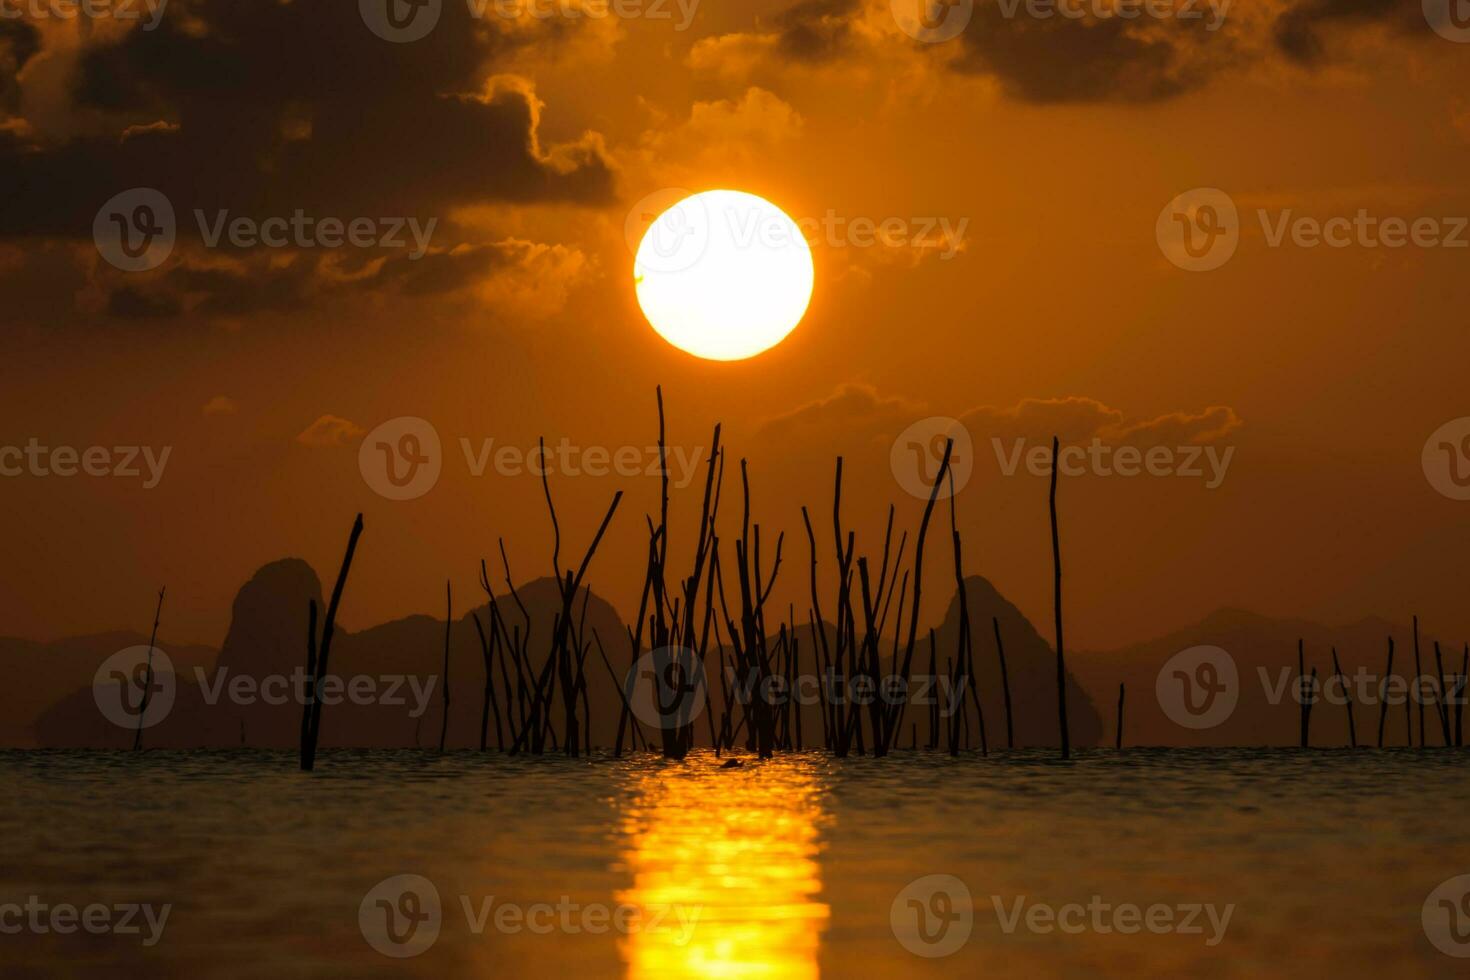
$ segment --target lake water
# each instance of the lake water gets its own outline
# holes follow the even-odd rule
[[[708,753],[672,764],[655,757],[573,759],[452,753],[324,751],[315,774],[298,773],[294,755],[260,752],[0,753],[0,957],[9,976],[105,969],[113,975],[699,977],[1079,976],[1451,975],[1470,963],[1439,950],[1470,954],[1470,882],[1440,884],[1470,871],[1470,755],[1451,751],[1097,750],[1064,764],[1043,750],[951,757],[920,752],[840,761],[808,753],[726,770]],[[100,930],[65,932],[66,907],[98,904],[117,925],[130,905],[147,905],[161,931],[135,912],[136,935]]]

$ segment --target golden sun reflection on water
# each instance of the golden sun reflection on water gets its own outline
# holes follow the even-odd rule
[[[822,887],[817,859],[819,829],[825,817],[820,781],[813,762],[795,757],[723,771],[703,758],[681,767],[643,773],[637,778],[632,805],[623,818],[623,863],[633,882],[618,900],[650,910],[671,908],[665,927],[632,932],[620,941],[630,978],[816,978],[818,949],[830,913],[818,897]],[[679,927],[681,911],[686,922],[697,914],[692,930]]]

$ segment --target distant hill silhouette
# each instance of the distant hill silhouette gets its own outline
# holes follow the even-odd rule
[[[38,740],[35,723],[44,711],[78,689],[90,689],[96,670],[107,657],[127,647],[146,646],[149,636],[127,631],[116,631],[69,638],[47,643],[14,638],[0,638],[0,670],[8,681],[0,687],[0,746],[22,748],[64,744],[91,744],[92,740],[82,742]],[[168,643],[166,627],[159,639],[159,647],[167,649],[175,664],[185,668],[212,665],[217,654],[213,648],[201,645]],[[89,717],[76,720],[89,726],[97,722],[112,728],[100,715],[88,696]]]
[[[1119,681],[1127,684],[1124,745],[1299,745],[1299,706],[1290,684],[1295,684],[1298,638],[1304,640],[1306,671],[1315,667],[1322,682],[1332,675],[1331,648],[1336,647],[1343,674],[1351,676],[1361,667],[1371,675],[1374,703],[1354,705],[1359,745],[1376,744],[1379,715],[1376,687],[1385,665],[1388,636],[1395,638],[1394,673],[1407,678],[1414,672],[1411,623],[1394,624],[1374,617],[1336,628],[1296,619],[1274,619],[1241,610],[1227,609],[1215,612],[1196,625],[1141,643],[1108,652],[1069,655],[1068,664],[1103,705],[1112,705]],[[1240,686],[1239,702],[1228,718],[1217,726],[1195,731],[1172,722],[1161,707],[1155,688],[1160,671],[1173,655],[1200,644],[1223,648],[1237,664]],[[1312,744],[1322,746],[1348,745],[1349,739],[1346,707],[1320,699],[1312,709]],[[1463,644],[1434,636],[1421,624],[1421,667],[1424,674],[1434,674],[1434,639],[1441,639],[1446,674],[1459,671]],[[1384,745],[1406,745],[1404,709],[1401,704],[1389,707]],[[1425,710],[1425,729],[1430,746],[1443,741],[1432,703]],[[1105,741],[1111,744],[1114,727],[1113,712],[1107,713]],[[1275,704],[1267,694],[1279,689],[1284,676],[1290,683]],[[1418,745],[1418,709],[1415,705],[1412,724]]]

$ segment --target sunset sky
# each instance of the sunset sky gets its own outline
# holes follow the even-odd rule
[[[367,524],[341,619],[350,630],[441,607],[446,576],[462,609],[478,598],[478,563],[502,535],[519,580],[551,573],[551,536],[539,478],[530,471],[475,476],[463,450],[553,444],[645,451],[657,438],[655,386],[662,384],[672,446],[703,449],[717,420],[728,448],[723,526],[739,520],[738,459],[748,459],[754,520],[787,538],[777,597],[805,617],[808,553],[799,505],[811,507],[824,574],[830,571],[833,459],[845,457],[844,517],[864,550],[878,550],[889,502],[912,529],[923,506],[890,453],[901,432],[929,417],[958,418],[970,438],[970,477],[957,498],[968,563],[1040,625],[1051,617],[1047,477],[997,459],[1016,445],[1101,444],[1229,460],[1222,477],[1068,475],[1059,488],[1070,647],[1103,648],[1166,633],[1224,606],[1337,622],[1418,614],[1448,636],[1464,626],[1470,503],[1437,491],[1420,460],[1432,432],[1470,412],[1465,382],[1470,255],[1470,46],[1433,29],[1418,0],[1242,0],[1182,17],[1059,16],[977,0],[960,35],[927,43],[905,33],[888,1],[624,0],[639,16],[604,15],[596,0],[472,8],[447,0],[426,37],[397,43],[372,31],[370,4],[169,1],[156,22],[55,17],[41,0],[1,1],[0,62],[0,446],[168,448],[160,478],[41,474],[26,465],[0,479],[7,559],[0,566],[0,634],[45,639],[149,624],[156,589],[168,586],[162,642],[220,642],[236,589],[264,562],[295,554],[331,579],[355,512]],[[633,257],[650,205],[679,199],[670,189],[750,191],[814,228],[815,291],[804,319],[784,343],[748,361],[706,361],[671,347],[647,325],[634,295]],[[588,580],[627,617],[636,611],[657,478],[553,471],[564,553],[579,556],[617,489],[626,496]],[[208,218],[410,219],[432,230],[421,258],[410,247],[209,245],[193,213]],[[442,475],[421,497],[391,501],[373,490],[358,463],[364,434],[405,415],[429,421],[442,443]],[[101,255],[93,227],[108,200],[138,187],[158,190],[177,213],[177,243],[155,270],[124,272]],[[1235,254],[1206,272],[1178,268],[1158,235],[1171,201],[1199,187],[1223,190],[1240,215]],[[1440,243],[1315,245],[1281,227],[1359,216],[1434,221]],[[692,551],[700,482],[675,493],[673,551]],[[946,553],[934,549],[924,618],[937,621],[953,590]]]

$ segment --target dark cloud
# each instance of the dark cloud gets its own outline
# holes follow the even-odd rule
[[[506,275],[553,289],[560,270],[537,265],[537,256],[546,246],[513,240],[436,249],[414,259],[403,250],[349,251],[263,251],[223,258],[196,247],[149,273],[129,274],[99,265],[88,287],[94,309],[121,319],[168,319],[182,316],[223,318],[298,311],[341,299],[347,293],[370,293],[415,297],[451,295],[486,285]]]
[[[1425,24],[1420,0],[1302,0],[1291,7],[1275,22],[1274,39],[1281,52],[1297,63],[1312,64],[1326,60],[1328,53],[1323,32],[1335,26],[1358,26],[1381,22],[1395,25],[1407,30],[1424,30]]]
[[[19,90],[16,79],[19,72],[40,49],[40,36],[33,26],[23,21],[6,19],[0,21],[0,112],[15,113],[19,108]]]
[[[792,60],[811,63],[829,61],[853,50],[852,20],[861,13],[860,0],[803,0],[778,15],[775,21],[778,52]]]
[[[475,21],[464,3],[443,3],[439,25],[422,41],[394,44],[377,37],[362,23],[355,3],[252,3],[239,0],[174,0],[156,31],[132,30],[111,46],[92,49],[81,60],[74,86],[76,104],[117,121],[116,134],[75,139],[60,144],[28,143],[21,134],[0,131],[0,163],[8,175],[0,213],[0,235],[88,236],[96,209],[116,192],[135,186],[156,187],[172,200],[181,234],[193,234],[192,209],[263,217],[303,210],[321,217],[394,216],[442,217],[452,207],[487,202],[564,201],[597,204],[614,199],[612,168],[596,138],[553,150],[542,149],[537,136],[539,104],[523,83],[487,85],[495,59],[515,43],[492,22]]]
[[[978,2],[971,20],[961,38],[964,53],[951,64],[958,71],[994,75],[1012,97],[1032,103],[1121,102],[1153,102],[1174,97],[1203,84],[1217,66],[1231,41],[1224,32],[1208,29],[1210,14],[1207,5],[1196,6],[1200,18],[1156,20],[1054,16],[1041,19],[1028,15],[1025,0],[1021,0],[1011,15],[1000,2]]]

